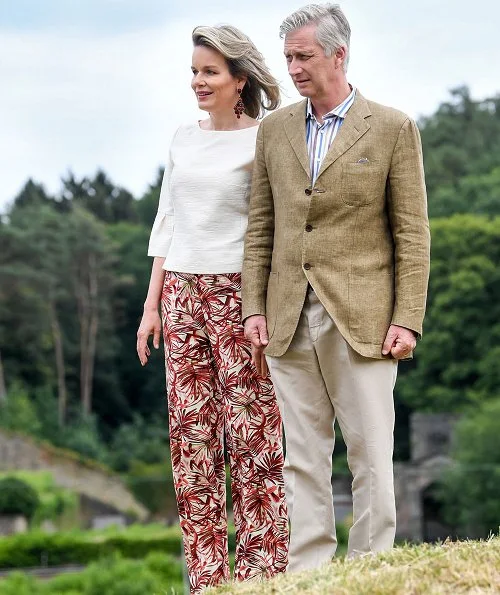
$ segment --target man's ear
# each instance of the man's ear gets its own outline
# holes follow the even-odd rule
[[[340,46],[335,52],[334,57],[335,55],[335,69],[342,69],[347,57],[347,51],[345,47],[344,46]]]

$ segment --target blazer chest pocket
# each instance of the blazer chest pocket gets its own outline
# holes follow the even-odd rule
[[[341,190],[341,197],[344,203],[351,206],[362,206],[367,205],[374,201],[377,197],[384,196],[385,191],[386,175],[384,169],[378,164],[362,162],[363,163],[346,163],[342,164]]]

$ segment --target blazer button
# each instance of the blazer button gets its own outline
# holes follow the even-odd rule
[[[311,264],[309,263],[305,263],[303,266],[304,269],[306,270],[310,270],[311,268]]]
[[[310,196],[312,193],[312,189],[310,188],[306,188],[305,190],[305,194],[308,196]]]
[[[313,230],[313,226],[309,224],[305,226],[305,231],[307,232],[311,232]]]

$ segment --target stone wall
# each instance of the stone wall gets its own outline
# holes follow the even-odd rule
[[[411,460],[414,463],[419,463],[440,456],[448,456],[450,449],[453,435],[453,431],[459,416],[453,414],[441,413],[424,413],[416,412],[411,415],[410,426],[410,438]]]
[[[45,444],[38,444],[28,437],[0,430],[0,471],[21,470],[43,470],[50,471],[57,485],[70,489],[85,497],[102,503],[122,513],[144,522],[148,515],[147,509],[138,502],[125,486],[118,476],[99,468],[99,466],[84,462],[64,451]]]
[[[0,536],[3,536],[27,532],[28,527],[28,523],[26,517],[19,515],[0,515]]]

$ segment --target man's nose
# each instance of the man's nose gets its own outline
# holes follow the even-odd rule
[[[297,60],[293,59],[288,62],[288,72],[290,76],[293,76],[297,74],[301,71],[301,69],[300,65]]]

